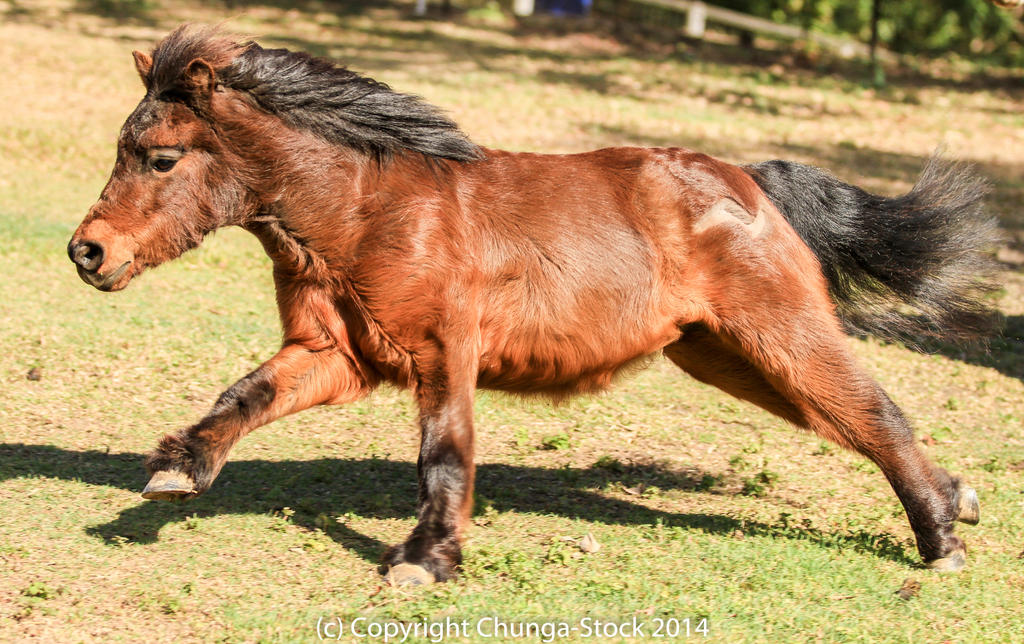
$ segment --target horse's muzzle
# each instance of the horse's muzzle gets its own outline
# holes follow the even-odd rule
[[[68,247],[68,254],[71,260],[76,264],[78,273],[82,280],[101,291],[109,291],[113,289],[129,268],[132,262],[131,260],[125,262],[113,271],[106,274],[99,272],[99,268],[103,265],[105,254],[104,248],[100,243],[91,241],[72,241]]]
[[[72,240],[68,246],[68,253],[69,257],[79,268],[92,273],[96,272],[103,263],[105,256],[105,251],[103,245],[97,242],[91,241],[78,241]]]

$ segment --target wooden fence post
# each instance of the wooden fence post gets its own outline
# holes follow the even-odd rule
[[[534,10],[534,0],[514,0],[513,5],[513,11],[516,16],[529,16],[533,14]]]
[[[706,30],[707,8],[704,2],[697,1],[690,4],[687,14],[685,29],[686,36],[697,39],[703,39]]]

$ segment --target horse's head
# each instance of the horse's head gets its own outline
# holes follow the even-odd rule
[[[218,83],[218,70],[224,69],[237,54],[240,47],[225,39],[211,38],[209,32],[180,28],[158,45],[152,56],[135,51],[135,64],[148,92],[121,129],[114,169],[100,197],[79,226],[68,245],[68,253],[83,280],[102,291],[119,290],[143,270],[169,260],[198,245],[208,233],[221,226],[239,222],[245,207],[245,193],[235,172],[230,167],[232,156],[219,136],[212,116],[226,99]]]
[[[206,234],[223,225],[247,225],[251,216],[288,195],[298,200],[284,178],[287,169],[315,178],[326,167],[382,161],[399,155],[414,154],[433,159],[467,162],[482,158],[481,150],[436,108],[414,96],[394,92],[388,86],[302,52],[262,48],[252,42],[240,44],[213,29],[180,27],[159,43],[151,56],[136,52],[134,60],[148,92],[124,125],[120,136],[116,163],[108,184],[73,237],[67,249],[84,281],[102,290],[119,290],[146,268],[165,262],[198,245]]]

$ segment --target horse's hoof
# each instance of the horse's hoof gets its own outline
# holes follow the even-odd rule
[[[422,567],[417,565],[405,563],[402,563],[397,565],[391,566],[385,576],[385,580],[393,586],[414,586],[429,585],[435,583],[435,576]]]
[[[142,493],[143,498],[151,500],[169,500],[173,501],[184,500],[197,494],[194,483],[190,477],[184,473],[176,470],[169,471],[157,471],[151,478]]]
[[[942,572],[956,572],[961,570],[966,564],[965,554],[963,550],[958,550],[950,555],[926,562],[926,566],[931,569]]]
[[[959,489],[958,510],[958,520],[969,525],[976,525],[980,519],[980,507],[976,491],[972,488],[964,486]]]

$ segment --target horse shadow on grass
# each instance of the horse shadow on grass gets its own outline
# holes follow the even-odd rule
[[[376,518],[412,519],[415,515],[416,477],[415,464],[378,458],[357,459],[327,458],[297,461],[271,461],[253,460],[228,462],[211,491],[183,505],[141,501],[108,523],[84,527],[85,532],[110,544],[155,542],[164,525],[186,521],[192,516],[205,517],[227,514],[273,514],[287,507],[292,509],[291,523],[309,530],[322,529],[338,543],[376,564],[388,545],[332,519],[349,513]],[[599,523],[636,526],[653,524],[719,535],[767,536],[808,541],[827,549],[860,551],[910,566],[918,565],[905,542],[891,535],[868,532],[827,532],[814,528],[793,526],[786,519],[771,524],[716,515],[666,512],[604,495],[596,491],[620,484],[624,489],[655,485],[662,490],[683,490],[698,494],[707,476],[701,471],[681,473],[656,465],[550,469],[502,464],[481,464],[477,470],[477,496],[498,512],[549,514]],[[0,479],[47,477],[137,491],[145,483],[142,454],[68,450],[48,445],[0,443]]]

